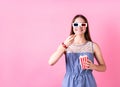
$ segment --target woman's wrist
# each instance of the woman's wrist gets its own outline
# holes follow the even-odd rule
[[[92,70],[96,70],[97,66],[98,65],[94,64],[93,63]]]
[[[62,46],[66,49],[69,47],[63,42],[62,41]]]

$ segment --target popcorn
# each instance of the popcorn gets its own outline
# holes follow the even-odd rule
[[[86,69],[87,68],[86,64],[88,60],[88,56],[86,55],[82,56],[79,57],[80,61],[80,64],[82,69]]]

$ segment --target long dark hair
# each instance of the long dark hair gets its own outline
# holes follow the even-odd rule
[[[89,27],[88,21],[86,17],[80,14],[76,15],[72,20],[71,27],[70,35],[75,34],[73,30],[72,22],[73,24],[75,20],[75,19],[79,17],[83,19],[84,19],[85,23],[87,23],[87,26],[85,34],[85,39],[89,41],[93,41],[92,40],[90,36]]]

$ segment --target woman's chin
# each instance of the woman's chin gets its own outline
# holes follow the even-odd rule
[[[83,33],[81,32],[76,32],[75,35],[81,35]]]

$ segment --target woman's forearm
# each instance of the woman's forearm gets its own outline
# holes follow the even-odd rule
[[[102,64],[100,65],[98,65],[94,64],[93,69],[94,70],[101,72],[107,71],[106,70],[106,66]]]
[[[66,49],[61,45],[60,45],[56,51],[52,54],[48,62],[49,65],[54,65],[61,57],[64,53]]]

